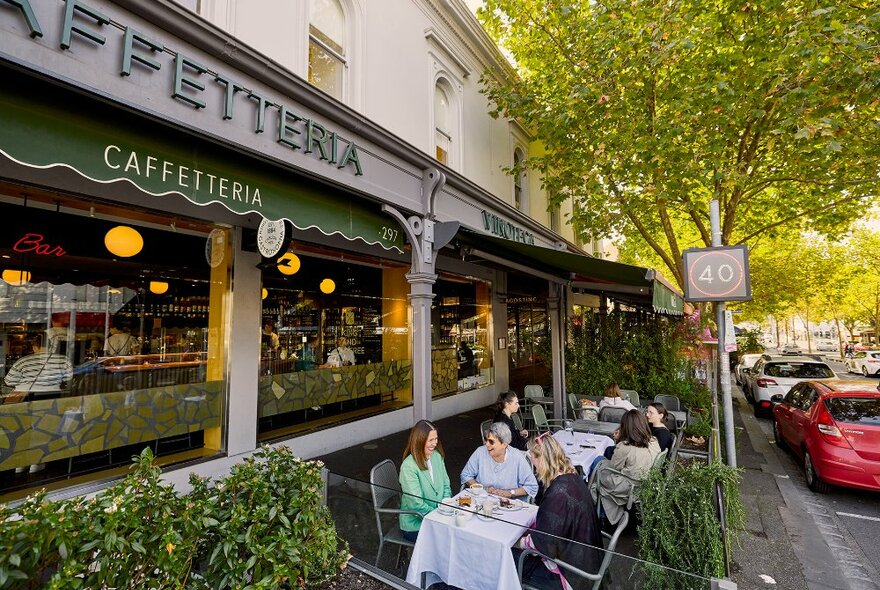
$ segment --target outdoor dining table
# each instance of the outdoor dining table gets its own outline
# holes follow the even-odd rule
[[[604,454],[605,449],[614,444],[612,439],[604,435],[581,432],[568,432],[561,430],[554,433],[553,436],[560,444],[573,465],[580,465],[585,473],[589,473],[590,467],[595,458]]]
[[[611,436],[615,430],[619,429],[619,423],[615,422],[606,422],[595,420],[572,420],[572,429],[577,432],[600,434],[601,435]]]
[[[534,522],[538,506],[526,504],[520,510],[498,512],[494,518],[485,519],[475,514],[462,526],[456,526],[455,515],[446,516],[435,509],[423,519],[408,570],[406,581],[417,586],[421,585],[423,573],[432,573],[449,585],[468,590],[517,590],[521,589],[511,548]],[[465,491],[458,495],[470,493]]]

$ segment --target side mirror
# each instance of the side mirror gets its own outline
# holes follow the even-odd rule
[[[775,394],[771,396],[770,401],[777,404],[783,402],[784,398],[782,394]]]

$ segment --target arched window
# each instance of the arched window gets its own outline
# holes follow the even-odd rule
[[[434,92],[434,102],[435,156],[438,161],[450,166],[454,137],[453,125],[454,121],[454,106],[450,99],[450,93],[443,81],[436,81]]]
[[[309,53],[308,76],[309,82],[334,97],[341,100],[345,99],[345,87],[348,67],[346,49],[346,17],[339,0],[311,0],[310,5],[309,30]]]
[[[514,205],[516,209],[527,212],[527,180],[525,171],[522,167],[525,157],[522,149],[516,148],[513,155],[514,181]]]

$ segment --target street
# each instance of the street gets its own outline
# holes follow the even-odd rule
[[[877,581],[880,565],[880,493],[835,487],[829,494],[818,494],[808,490],[799,459],[789,452],[775,447],[773,442],[772,423],[770,419],[758,419],[758,423],[772,446],[778,459],[791,481],[796,498],[786,498],[793,505],[799,506],[812,517],[839,566],[842,577],[848,581],[850,589],[873,589],[880,588]],[[846,373],[843,363],[838,360],[825,359],[841,379],[861,381],[874,385],[880,384],[880,378]],[[805,570],[810,567],[810,563],[804,563]]]

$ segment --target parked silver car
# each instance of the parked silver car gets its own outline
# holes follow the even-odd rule
[[[775,394],[785,395],[796,384],[806,380],[821,381],[836,378],[835,372],[825,363],[806,356],[776,356],[764,355],[747,374],[748,388],[746,394],[754,404],[754,412],[756,416],[767,415],[772,415],[772,408],[771,397]]]

